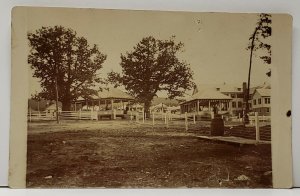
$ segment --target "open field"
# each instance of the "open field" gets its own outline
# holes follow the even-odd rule
[[[29,123],[28,132],[27,187],[34,187],[140,187],[256,187],[271,187],[271,145],[264,145],[238,146],[210,141],[199,140],[196,136],[202,133],[200,129],[204,129],[207,125],[206,123],[195,126],[199,131],[185,131],[181,128],[174,128],[166,129],[163,124],[152,129],[149,122],[143,125],[128,121],[116,120],[118,121],[93,121],[63,122],[57,126],[54,122]],[[238,180],[244,174],[248,179]]]

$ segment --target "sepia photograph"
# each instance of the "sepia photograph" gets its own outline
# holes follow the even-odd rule
[[[272,101],[273,53],[274,31],[281,26],[282,15],[263,13],[242,14],[181,12],[50,8],[33,8],[26,8],[25,40],[21,43],[26,45],[26,63],[22,64],[27,70],[28,86],[27,97],[18,98],[27,100],[26,163],[26,187],[33,188],[165,188],[273,188],[272,151]],[[20,44],[19,39],[12,40],[12,49]],[[277,32],[277,38],[283,36]]]

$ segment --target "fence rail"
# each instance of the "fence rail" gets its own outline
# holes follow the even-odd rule
[[[138,123],[142,123],[146,125],[154,127],[157,126],[163,126],[167,128],[177,128],[186,130],[191,130],[195,128],[197,123],[196,117],[196,113],[173,114],[169,112],[167,113],[158,113],[152,112],[147,119],[144,110],[140,111],[128,111],[126,115],[123,111],[111,110],[109,111],[61,111],[58,113],[59,119],[68,120],[98,120],[102,116],[107,116],[112,119],[116,119],[120,115],[129,117],[130,121],[135,121]],[[271,118],[266,116],[258,116],[258,113],[255,113],[255,116],[249,116],[250,126],[255,127],[256,133],[256,140],[260,140],[259,128],[262,126],[270,125]],[[28,121],[49,120],[56,120],[56,112],[44,112],[28,111]],[[227,118],[224,118],[225,122],[228,122]],[[232,123],[232,119],[229,119],[230,120]]]

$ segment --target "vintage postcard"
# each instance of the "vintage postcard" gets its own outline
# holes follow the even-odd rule
[[[152,11],[24,7],[15,7],[12,11],[12,78],[11,103],[10,171],[9,182],[11,188],[87,188],[91,187],[108,188],[292,188],[291,123],[291,73],[292,41],[292,17],[287,14],[263,13],[212,13]]]

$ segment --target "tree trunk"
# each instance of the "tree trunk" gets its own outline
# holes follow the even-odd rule
[[[252,60],[253,56],[253,52],[255,45],[255,38],[258,28],[256,28],[252,36],[251,46],[250,57],[249,67],[248,78],[248,83],[246,97],[246,104],[244,116],[244,123],[247,124],[249,123],[249,115],[248,117],[249,109],[249,103],[248,103],[250,99],[250,88],[251,76]]]
[[[65,100],[63,101],[62,102],[62,111],[70,111],[71,109],[71,101],[69,100]]]
[[[144,104],[144,111],[146,115],[146,118],[149,118],[150,116],[150,111],[151,99],[150,101],[146,101]]]

